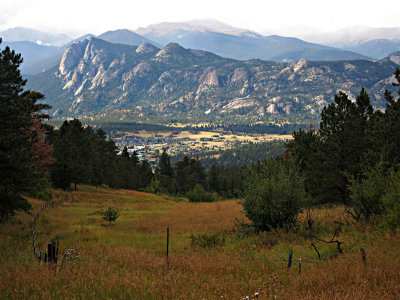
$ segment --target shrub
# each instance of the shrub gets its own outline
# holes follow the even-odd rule
[[[392,169],[386,170],[380,165],[379,165],[365,173],[365,177],[360,181],[350,180],[349,190],[352,192],[350,197],[353,207],[351,213],[355,219],[365,218],[368,222],[373,216],[381,216],[383,221],[383,226],[394,231],[400,224],[400,171]]]
[[[31,196],[38,199],[45,201],[51,201],[52,197],[52,191],[50,189],[46,189],[46,190],[35,191],[35,192],[30,193],[30,197]]]
[[[186,193],[186,195],[188,198],[190,202],[212,202],[218,200],[218,198],[216,194],[208,193],[200,184],[196,184],[193,189]]]
[[[262,166],[260,172],[249,177],[246,183],[245,194],[245,198],[241,203],[248,218],[253,224],[258,231],[267,231],[273,228],[290,228],[296,223],[297,217],[301,210],[306,196],[303,177],[299,173],[296,163],[292,160],[282,161],[284,160],[268,160]]]
[[[162,189],[160,185],[160,181],[158,179],[154,178],[152,178],[148,186],[142,189],[144,192],[153,193],[155,194],[158,193],[162,192]]]
[[[382,200],[383,206],[384,212],[383,210],[384,215],[383,219],[385,224],[389,229],[394,230],[400,225],[400,171],[395,172],[390,172],[388,179],[388,185],[386,193],[383,195]]]
[[[118,217],[119,216],[117,211],[114,209],[110,207],[104,212],[103,217],[104,220],[109,222],[110,225],[113,221],[114,223]]]
[[[384,208],[383,206],[382,197],[385,193],[387,186],[387,180],[384,169],[378,165],[377,167],[373,168],[364,174],[364,178],[360,181],[357,181],[351,178],[349,187],[351,204],[353,208],[352,216],[356,219],[364,218],[369,221],[371,217],[375,215],[379,215],[383,212]]]

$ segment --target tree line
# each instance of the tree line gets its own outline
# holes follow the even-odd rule
[[[153,176],[152,170],[150,164],[146,161],[139,162],[136,155],[130,156],[126,148],[123,151],[121,155],[117,155],[118,151],[114,141],[107,138],[106,133],[101,129],[94,131],[90,126],[84,127],[79,120],[75,119],[70,121],[65,121],[58,131],[51,127],[48,133],[48,141],[53,146],[55,162],[49,167],[50,177],[54,186],[65,190],[70,188],[72,183],[76,189],[77,184],[88,184],[97,186],[106,185],[113,188],[117,188],[138,189],[146,187],[150,182]]]
[[[191,158],[196,158],[200,159],[205,168],[208,169],[213,165],[221,167],[242,166],[247,166],[258,161],[263,161],[269,158],[275,158],[281,156],[285,151],[285,141],[276,140],[276,141],[246,144],[241,146],[229,149],[199,153],[192,154]],[[179,153],[170,159],[174,164],[179,160],[183,159],[185,155]]]

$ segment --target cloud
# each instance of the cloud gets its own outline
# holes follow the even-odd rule
[[[387,7],[398,7],[397,0],[382,0],[378,6],[373,2],[364,1],[361,5],[359,1],[339,0],[329,2],[318,0],[294,0],[276,1],[244,0],[204,0],[200,1],[184,0],[149,0],[145,1],[131,0],[71,0],[67,1],[53,0],[0,0],[0,27],[6,27],[24,26],[49,31],[72,31],[98,34],[108,30],[120,28],[134,29],[156,23],[169,21],[176,22],[194,19],[200,19],[213,18],[230,24],[234,26],[259,31],[282,27],[286,27],[300,24],[324,30],[328,30],[357,25],[380,27],[391,26],[400,26],[400,19],[396,16],[397,11]]]

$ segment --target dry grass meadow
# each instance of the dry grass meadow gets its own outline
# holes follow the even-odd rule
[[[260,299],[400,299],[400,238],[398,234],[383,232],[372,226],[356,224],[345,218],[341,207],[322,208],[316,211],[319,219],[313,234],[328,240],[339,221],[344,224],[338,239],[343,242],[343,254],[339,254],[334,244],[315,243],[322,257],[320,261],[311,245],[308,230],[301,223],[296,233],[280,231],[258,234],[249,232],[241,207],[235,200],[223,201],[215,203],[189,203],[186,199],[155,195],[140,192],[80,186],[78,191],[67,193],[58,190],[53,192],[53,201],[60,203],[56,208],[47,208],[36,226],[36,239],[42,251],[51,239],[59,240],[61,251],[72,248],[79,252],[79,257],[68,257],[62,266],[60,256],[57,270],[35,260],[32,250],[30,227],[32,215],[26,213],[19,213],[4,224],[0,224],[0,295],[2,299],[241,299],[257,292]],[[222,241],[217,247],[204,247],[193,245],[191,236],[202,234],[221,237]],[[109,207],[117,208],[120,216],[110,227],[102,218],[102,212]],[[166,261],[166,227],[170,227],[169,265]],[[288,253],[293,250],[293,267],[287,272]],[[29,199],[33,206],[32,214],[42,205],[42,201]],[[360,247],[366,248],[367,264],[362,263]],[[302,257],[302,271],[300,275],[297,262]]]

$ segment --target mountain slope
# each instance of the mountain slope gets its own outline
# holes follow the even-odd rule
[[[331,32],[320,32],[297,35],[302,39],[315,43],[317,43],[339,47],[351,47],[363,42],[380,39],[383,40],[400,40],[400,27],[386,28],[378,28],[362,27],[353,27],[345,28]]]
[[[180,120],[185,122],[200,121],[229,122],[286,121],[299,122],[316,118],[322,108],[334,99],[334,94],[341,90],[353,97],[360,91],[361,87],[367,88],[376,107],[384,107],[383,91],[391,86],[391,76],[397,65],[390,59],[374,62],[360,60],[352,61],[320,62],[305,61],[286,63],[256,60],[240,61],[221,57],[207,51],[186,49],[177,44],[170,43],[161,50],[147,42],[138,47],[134,46],[112,44],[96,38],[72,44],[64,53],[59,65],[30,79],[28,86],[45,94],[47,103],[53,105],[54,117],[88,117],[104,119],[167,122],[173,120]]]
[[[391,53],[400,50],[400,27],[388,28],[350,27],[352,28],[346,28],[331,32],[310,32],[306,34],[297,34],[298,37],[307,41],[331,46],[352,51],[377,59],[381,59],[387,56]]]
[[[30,68],[35,64],[45,59],[54,55],[59,51],[59,47],[40,45],[36,43],[27,41],[17,41],[15,42],[2,42],[1,47],[9,46],[12,49],[21,54],[24,60],[23,64],[21,66],[21,72],[24,74],[36,74],[34,73],[30,73]],[[40,72],[43,68],[39,70]]]
[[[395,40],[383,39],[376,39],[372,40],[363,41],[355,45],[345,47],[346,49],[357,52],[364,55],[372,57],[377,59],[381,59],[386,57],[392,53],[400,50],[400,39]]]
[[[120,30],[108,31],[98,36],[96,36],[100,39],[107,41],[111,43],[122,44],[137,46],[143,43],[148,43],[152,44],[157,47],[161,47],[162,46],[134,32],[127,29],[118,29]]]

